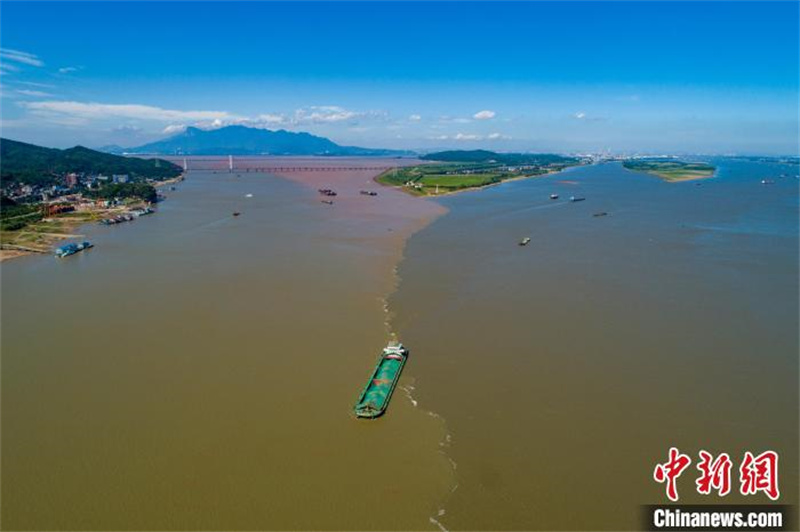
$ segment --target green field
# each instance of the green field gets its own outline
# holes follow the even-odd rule
[[[547,169],[536,168],[523,171],[500,171],[499,165],[450,163],[446,164],[427,164],[411,167],[394,169],[385,172],[376,179],[380,183],[388,185],[404,187],[408,192],[418,195],[433,195],[446,193],[464,189],[480,187],[495,184],[511,178],[538,175],[546,173]]]
[[[629,170],[651,174],[668,181],[682,181],[706,178],[714,175],[716,168],[710,164],[699,162],[687,162],[671,160],[630,160],[624,162],[623,166]]]
[[[408,192],[417,195],[437,195],[464,189],[475,188],[496,184],[509,179],[541,175],[562,170],[567,167],[581,164],[585,164],[585,160],[553,154],[511,153],[501,153],[485,150],[451,150],[423,155],[421,159],[430,162],[411,167],[397,168],[385,172],[376,178],[378,182],[387,185],[402,187]]]

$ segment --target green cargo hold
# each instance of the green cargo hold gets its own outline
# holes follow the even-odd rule
[[[408,356],[408,351],[400,344],[389,344],[383,351],[369,381],[363,390],[354,409],[356,416],[362,418],[376,418],[383,414],[388,406],[390,400]]]

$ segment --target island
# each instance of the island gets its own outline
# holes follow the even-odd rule
[[[648,174],[656,176],[668,182],[677,182],[701,179],[712,177],[717,169],[714,166],[703,162],[687,162],[671,159],[628,159],[623,162],[623,167],[629,170]]]
[[[157,201],[156,186],[181,180],[183,171],[180,166],[161,159],[148,159],[125,157],[103,153],[80,146],[64,150],[43,147],[7,139],[0,139],[0,158],[2,162],[0,196],[0,261],[34,252],[49,253],[55,242],[62,239],[80,237],[72,232],[76,227],[87,222],[102,222],[115,223],[152,212],[148,206]]]
[[[431,153],[421,157],[422,164],[388,170],[376,177],[376,181],[385,185],[400,187],[413,195],[440,195],[467,189],[473,189],[497,184],[508,180],[545,175],[560,171],[568,167],[587,163],[583,159],[552,154],[498,153],[487,150],[455,150]]]

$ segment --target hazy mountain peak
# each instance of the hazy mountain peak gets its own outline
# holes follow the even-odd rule
[[[332,156],[359,155],[378,156],[408,154],[402,151],[341,146],[326,138],[305,132],[293,132],[282,129],[276,130],[253,128],[241,125],[232,125],[216,129],[206,130],[190,126],[183,131],[165,139],[125,150],[130,153],[140,153],[174,155],[324,155]]]

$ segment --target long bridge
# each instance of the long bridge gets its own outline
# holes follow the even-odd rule
[[[289,164],[285,159],[279,163],[263,158],[244,157],[238,158],[232,156],[224,157],[189,157],[169,156],[164,158],[183,167],[184,171],[192,170],[209,171],[221,171],[245,173],[251,172],[270,173],[305,172],[378,171],[392,170],[407,165],[403,164],[370,163],[363,165],[355,165],[344,162],[340,165],[334,164],[325,164],[321,160],[319,164],[308,164],[308,161],[298,161],[298,164]]]
[[[271,173],[320,171],[324,172],[339,171],[383,171],[398,168],[394,166],[358,166],[354,167],[340,166],[325,166],[303,167],[298,166],[278,167],[269,166],[249,167],[239,168],[235,167],[231,169],[227,168],[209,167],[207,168],[192,166],[186,167],[185,170],[226,170],[232,172],[262,172]]]

